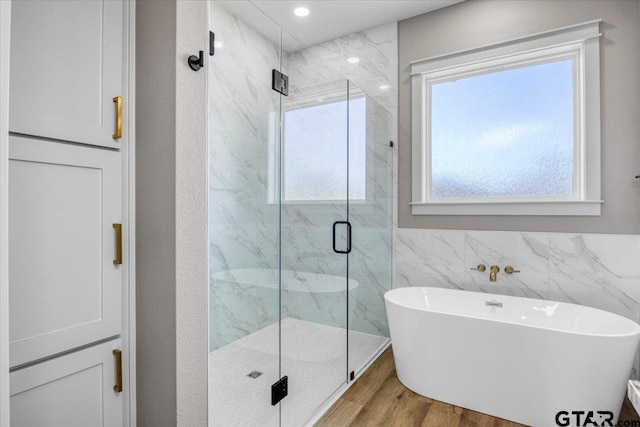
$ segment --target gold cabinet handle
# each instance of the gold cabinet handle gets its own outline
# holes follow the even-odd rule
[[[116,104],[116,131],[114,135],[113,133],[113,139],[118,139],[122,138],[122,98],[121,96],[117,96],[113,98],[113,102]]]
[[[116,257],[113,261],[113,265],[122,265],[122,224],[114,223],[113,227],[115,230],[116,236],[115,243],[116,253]]]
[[[123,391],[122,368],[122,354],[121,350],[113,349],[113,354],[115,358],[116,372],[116,383],[113,388],[115,392],[119,393]]]

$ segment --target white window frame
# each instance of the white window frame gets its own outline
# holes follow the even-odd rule
[[[596,20],[497,44],[411,62],[412,90],[412,200],[412,215],[528,215],[597,216],[601,214],[600,140],[600,77],[599,24],[602,20]],[[574,194],[564,197],[482,198],[432,198],[431,193],[431,155],[430,104],[431,86],[435,83],[507,69],[539,64],[569,58],[574,62]]]

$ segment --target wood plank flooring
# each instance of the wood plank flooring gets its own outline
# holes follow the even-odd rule
[[[397,378],[391,348],[388,348],[378,359],[346,392],[315,425],[324,427],[363,426],[369,427],[376,426],[406,427],[410,426],[431,427],[516,427],[522,425],[427,398],[411,391],[402,385]],[[619,421],[640,421],[640,417],[635,412],[629,401],[625,398]]]

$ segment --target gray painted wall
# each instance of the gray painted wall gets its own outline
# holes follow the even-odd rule
[[[136,39],[137,62],[136,67],[136,201],[137,291],[136,295],[137,323],[137,419],[140,426],[176,426],[203,427],[207,425],[207,284],[208,280],[207,263],[207,84],[206,71],[194,72],[186,65],[188,56],[207,49],[208,35],[208,3],[178,0],[137,0]]]
[[[472,0],[399,22],[399,200],[399,228],[411,228],[570,232],[624,234],[640,234],[640,182],[633,177],[640,174],[640,26],[638,20],[640,0],[562,0],[552,1],[524,0],[520,1]],[[605,201],[600,217],[466,216],[413,216],[410,209],[411,185],[411,158],[410,61],[481,46],[587,21],[603,18],[601,46],[602,197]]]
[[[175,182],[175,155],[176,19],[176,2],[170,1],[138,0],[136,14],[136,98],[136,207],[137,285],[136,300],[137,320],[137,421],[140,426],[176,426],[176,315]]]
[[[176,377],[177,425],[188,427],[207,427],[208,357],[208,228],[207,222],[208,188],[208,136],[207,71],[209,58],[207,54],[209,39],[208,1],[177,0],[176,50],[174,58],[176,71],[175,90],[176,118],[175,159],[175,189],[176,225],[175,232],[176,260],[175,304],[176,310]],[[205,51],[205,68],[195,73],[187,64],[187,58],[200,50]]]

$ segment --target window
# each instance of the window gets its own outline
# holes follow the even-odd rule
[[[283,168],[283,202],[295,203],[337,201],[345,201],[347,194],[347,131],[348,129],[349,177],[348,184],[350,201],[364,201],[366,196],[366,97],[362,95],[351,96],[348,101],[342,96],[336,98],[328,96],[321,101],[305,102],[286,107],[284,115]]]
[[[501,44],[412,63],[412,176],[412,214],[423,215],[600,215],[600,189],[599,22],[592,22]]]

